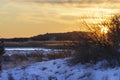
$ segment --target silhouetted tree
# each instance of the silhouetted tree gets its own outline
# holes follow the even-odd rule
[[[120,15],[116,15],[112,16],[109,20],[107,20],[104,22],[100,24],[92,25],[92,26],[86,23],[86,22],[84,23],[88,29],[93,33],[89,35],[88,36],[87,38],[81,37],[79,38],[85,39],[82,42],[78,40],[78,42],[76,42],[74,46],[76,46],[75,49],[76,52],[71,61],[73,65],[74,64],[79,63],[79,62],[84,63],[95,63],[101,60],[106,60],[111,67],[119,66],[120,64],[120,52],[118,51],[119,47],[120,39]],[[107,33],[101,33],[101,27],[100,26],[105,27],[109,30],[108,31]],[[78,44],[80,42],[83,44]]]

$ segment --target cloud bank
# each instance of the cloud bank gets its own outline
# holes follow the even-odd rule
[[[3,37],[10,37],[25,36],[29,36],[38,34],[42,33],[51,32],[59,32],[72,31],[79,30],[80,23],[80,19],[85,16],[87,15],[88,17],[93,15],[93,16],[97,17],[104,14],[104,15],[109,16],[109,14],[114,14],[116,11],[116,9],[112,9],[116,6],[120,9],[119,7],[120,3],[119,4],[120,0],[0,0],[0,32],[2,33]],[[86,21],[91,23],[92,21],[96,22],[94,20],[90,19],[86,19]],[[85,30],[85,28],[84,27],[80,27],[81,30]],[[113,8],[109,7],[109,6],[113,6],[113,7]],[[112,5],[111,4],[112,1]],[[106,7],[107,5],[107,9]],[[116,4],[113,4],[114,3]],[[119,5],[116,5],[117,4]],[[17,34],[18,33],[20,34]]]
[[[78,3],[76,4],[81,3],[98,3],[111,2],[116,2],[114,3],[119,2],[120,2],[120,0],[15,0],[13,1],[25,2],[29,2],[42,3],[40,4],[45,3],[54,4],[58,4],[71,3],[69,4],[74,3]]]

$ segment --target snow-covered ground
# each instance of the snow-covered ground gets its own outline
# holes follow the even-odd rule
[[[58,59],[49,61],[45,61],[36,63],[30,65],[18,67],[13,69],[5,70],[2,71],[0,75],[0,80],[120,80],[120,68],[118,68],[120,67],[111,69],[109,68],[106,69],[100,68],[104,65],[101,63],[99,63],[95,65],[87,64],[84,65],[78,64],[74,66],[69,66],[67,63],[68,58],[64,59]]]

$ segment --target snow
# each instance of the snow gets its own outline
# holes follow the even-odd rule
[[[18,50],[24,50],[22,51],[26,50],[31,51],[35,50],[39,50],[50,51],[51,49],[39,48],[5,48],[5,50],[12,50],[12,51],[16,50],[20,51]]]
[[[53,49],[39,48],[5,48],[5,55],[19,54],[23,54],[36,53],[40,53],[47,54],[52,52],[57,53],[61,52],[62,51],[66,51],[68,50],[58,49]]]
[[[67,60],[69,60],[69,58],[64,58],[66,59],[59,59],[47,61],[39,62],[29,65],[25,66],[17,67],[13,69],[4,70],[2,71],[0,76],[0,80],[120,80],[120,67],[112,68],[101,68],[103,64],[102,63],[102,62],[99,63],[95,65],[89,64],[81,65],[83,64],[78,64],[74,66],[72,66],[68,65]]]

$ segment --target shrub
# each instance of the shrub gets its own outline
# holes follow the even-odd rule
[[[62,51],[58,53],[53,52],[46,55],[46,59],[47,58],[50,60],[54,59],[63,58],[69,57],[73,54],[70,52],[71,53],[66,53],[70,51],[65,52],[63,51]]]
[[[82,42],[78,40],[78,42],[76,42],[74,47],[76,52],[73,57],[71,61],[72,64],[76,64],[81,62],[82,63],[95,63],[101,60],[106,60],[111,67],[114,67],[120,65],[120,53],[118,52],[120,40],[120,15],[114,15],[113,17],[108,20],[100,24],[95,25],[91,26],[86,23],[85,24],[87,27],[91,32],[91,34],[89,34],[87,38],[81,37],[80,38],[84,40]],[[106,34],[105,32],[101,33],[101,27],[104,27],[109,30],[108,31]],[[80,42],[82,43],[79,43]]]

